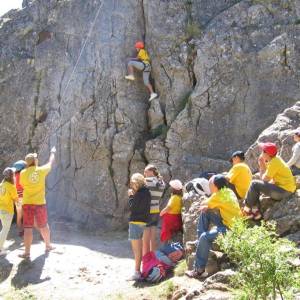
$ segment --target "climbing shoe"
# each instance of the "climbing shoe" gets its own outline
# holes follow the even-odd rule
[[[151,93],[149,100],[149,102],[158,97],[158,94],[154,93]]]
[[[132,75],[127,75],[126,74],[125,79],[133,81],[135,80],[135,77]]]

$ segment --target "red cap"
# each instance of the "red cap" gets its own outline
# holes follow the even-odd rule
[[[260,143],[259,146],[263,151],[264,152],[268,154],[268,155],[272,157],[276,156],[277,152],[277,147],[274,143],[268,142],[266,143]]]
[[[135,44],[135,48],[140,49],[144,49],[144,43],[141,41],[137,41]]]

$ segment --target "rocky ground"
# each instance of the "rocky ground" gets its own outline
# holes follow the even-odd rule
[[[229,299],[229,295],[221,285],[222,290],[215,290],[215,280],[210,281],[188,280],[183,274],[185,267],[184,260],[167,280],[157,285],[151,285],[144,283],[135,284],[126,280],[131,274],[133,264],[132,255],[126,232],[105,233],[101,232],[92,234],[78,230],[74,225],[56,221],[52,226],[53,241],[56,249],[47,256],[44,252],[44,245],[36,234],[34,244],[32,248],[32,256],[31,261],[22,261],[18,256],[23,250],[22,240],[17,237],[16,228],[13,226],[7,243],[9,254],[0,260],[0,299],[9,300],[26,300],[31,299],[46,300],[113,299],[171,299],[173,294],[173,299],[186,299],[187,296],[196,299]],[[209,289],[204,289],[205,285]]]

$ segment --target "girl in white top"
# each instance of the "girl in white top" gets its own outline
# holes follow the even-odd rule
[[[287,164],[291,169],[294,176],[296,175],[300,175],[300,128],[298,128],[294,133],[294,141],[297,143],[293,146],[292,151],[292,156],[288,162],[287,163]]]

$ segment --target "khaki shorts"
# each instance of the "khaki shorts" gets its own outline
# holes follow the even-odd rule
[[[128,66],[131,66],[140,71],[143,71],[143,81],[145,85],[149,85],[150,83],[150,79],[151,66],[150,64],[146,65],[143,62],[131,60],[130,62],[129,60]]]

